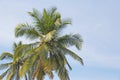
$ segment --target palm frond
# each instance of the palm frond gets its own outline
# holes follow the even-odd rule
[[[81,63],[83,66],[83,61],[81,57],[80,57],[75,53],[65,47],[61,47],[62,49],[65,53],[66,54],[70,56]]]
[[[72,68],[67,60],[67,59],[63,54],[63,57],[65,61],[65,62],[69,68],[71,71],[72,69]]]
[[[48,16],[47,10],[45,8],[43,11],[43,17],[45,20]]]
[[[0,60],[7,59],[13,59],[13,54],[12,54],[8,52],[5,52],[0,55]]]
[[[52,7],[52,8],[48,10],[48,14],[52,16],[53,16],[57,9],[56,7]]]
[[[13,63],[6,63],[4,64],[0,64],[0,70],[6,69]]]
[[[33,50],[31,49],[37,48],[35,47],[39,47],[37,46],[41,43],[39,42],[36,42],[28,44],[23,44],[17,47],[14,52],[15,52],[14,56],[14,60],[16,60],[16,61],[20,59],[22,57],[26,57],[27,54],[34,53],[32,52]]]
[[[34,64],[36,60],[39,56],[37,55],[33,55],[31,56],[27,59],[26,60],[21,68],[19,73],[21,78],[23,76],[31,69],[31,68]]]
[[[6,76],[9,71],[9,69],[8,69],[0,75],[0,80],[1,80]]]
[[[14,41],[13,46],[13,52],[14,50],[17,46],[17,45]]]
[[[53,79],[53,73],[52,73],[52,68],[51,68],[51,65],[48,59],[45,60],[44,61],[40,59],[39,59],[38,64],[36,65],[36,70],[35,70],[34,75],[35,75],[34,77],[36,76],[36,77],[41,76],[40,78],[44,78],[42,76],[44,76],[44,72],[45,74],[48,74],[49,78]],[[43,73],[43,75],[41,73]],[[41,74],[41,75],[40,75]]]
[[[36,76],[37,80],[43,80],[45,76],[45,74],[43,70],[41,68]]]
[[[58,28],[58,32],[59,32],[66,28],[68,24],[72,24],[72,23],[71,19],[64,19],[59,21],[60,23],[60,24]]]
[[[12,80],[14,74],[11,70],[7,76],[7,79],[5,80]]]
[[[15,29],[15,36],[18,37],[22,36],[26,36],[26,38],[28,38],[32,40],[35,39],[39,39],[37,38],[42,37],[41,33],[40,35],[36,28],[32,27],[31,25],[25,24],[18,24],[16,28]]]
[[[42,16],[40,12],[39,14],[39,11],[35,9],[34,8],[32,12],[28,12],[29,15],[34,18],[35,22],[40,23],[41,21]]]
[[[17,46],[21,46],[22,45],[22,41],[19,41]]]
[[[41,27],[43,27],[43,22],[41,13],[37,10],[35,9],[34,8],[32,12],[28,12],[28,14],[34,19],[35,27],[39,30],[37,31],[41,32]]]
[[[57,71],[58,75],[60,79],[61,80],[70,80],[67,69],[65,67],[63,68],[59,68]]]
[[[48,74],[49,78],[53,79],[52,67],[48,59],[43,61],[41,60],[42,65],[41,63],[41,66],[42,68],[45,73]]]
[[[14,53],[15,51],[14,56],[14,60],[13,61],[15,62],[19,60],[23,55],[23,53],[24,53],[27,46],[25,45],[20,45],[22,46],[18,46],[15,50]]]
[[[14,52],[17,47],[22,45],[22,41],[17,42],[19,43],[14,42],[13,45],[13,50]]]
[[[78,34],[71,35],[70,33],[70,35],[66,35],[58,38],[58,43],[60,43],[69,47],[70,46],[76,46],[76,48],[80,50],[82,45],[83,40],[82,40],[80,35]]]

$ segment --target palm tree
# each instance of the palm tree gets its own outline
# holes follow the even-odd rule
[[[71,24],[71,20],[67,19],[61,19],[61,17],[60,13],[56,11],[58,9],[56,8],[52,8],[48,10],[44,9],[42,14],[41,14],[35,9],[33,9],[33,12],[29,12],[29,14],[33,19],[34,21],[32,25],[27,23],[20,24],[19,23],[15,29],[15,36],[18,37],[24,36],[31,40],[35,40],[38,39],[39,41],[32,44],[31,42],[30,46],[31,45],[37,44],[37,46],[35,45],[34,48],[24,54],[24,56],[28,57],[25,62],[25,63],[22,67],[20,71],[22,77],[22,75],[23,75],[31,69],[29,68],[34,68],[34,72],[32,78],[32,80],[34,80],[36,76],[37,80],[43,80],[44,76],[47,74],[51,77],[49,78],[53,78],[53,74],[52,71],[56,71],[56,72],[61,80],[70,80],[69,76],[68,71],[66,68],[66,66],[67,64],[71,71],[72,68],[67,60],[66,55],[68,55],[70,56],[81,63],[82,65],[83,63],[83,61],[81,57],[80,57],[75,53],[69,49],[67,48],[74,45],[79,51],[81,48],[82,40],[80,35],[78,34],[72,34],[60,35],[62,29],[63,29],[69,24]],[[28,45],[26,45],[26,47],[31,47]],[[30,60],[32,60],[32,61],[29,65]],[[40,75],[40,79],[39,77]]]
[[[23,63],[23,59],[22,58],[18,60],[14,60],[15,58],[16,53],[15,53],[13,53],[5,52],[1,54],[0,59],[1,60],[11,59],[9,60],[11,61],[4,64],[0,64],[0,70],[6,69],[4,70],[7,70],[0,75],[0,80],[4,78],[6,76],[8,77],[5,79],[10,80],[20,80],[19,71],[19,70]],[[15,52],[16,48],[22,45],[22,44],[20,41],[18,44],[14,43],[14,52]],[[25,79],[27,80],[27,76],[25,74]],[[18,54],[21,54],[24,52],[22,50],[21,53]],[[19,52],[20,52],[20,51],[19,50]]]

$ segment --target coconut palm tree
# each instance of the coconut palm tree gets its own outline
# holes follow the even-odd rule
[[[10,62],[6,61],[8,63],[0,64],[0,70],[6,69],[4,70],[7,70],[0,75],[0,80],[2,79],[6,76],[7,76],[6,80],[20,80],[19,71],[19,70],[23,63],[23,58],[22,58],[18,60],[14,60],[15,58],[16,53],[5,52],[0,55],[0,60],[4,60],[9,59]],[[14,43],[14,45],[13,50],[14,48],[13,52],[15,52],[16,48],[22,45],[22,44],[20,41],[18,44]],[[20,53],[18,54],[22,54],[23,52],[24,51],[19,51]],[[27,75],[25,75],[25,80],[27,80]]]
[[[32,40],[36,40],[37,38],[38,42],[36,43],[37,42],[33,43],[33,44],[37,44],[37,46],[34,46],[34,48],[24,54],[24,56],[28,57],[22,67],[20,71],[22,77],[22,75],[23,75],[31,69],[29,68],[34,68],[34,72],[32,78],[32,80],[36,79],[35,78],[35,77],[39,80],[43,80],[44,77],[47,73],[51,79],[52,77],[53,79],[53,75],[52,71],[56,71],[56,72],[61,80],[70,80],[69,76],[68,71],[66,68],[66,66],[67,64],[71,71],[72,68],[67,60],[66,54],[70,56],[81,63],[82,65],[83,63],[83,61],[81,57],[80,57],[75,53],[69,49],[67,48],[74,45],[79,51],[81,48],[82,40],[80,35],[78,34],[72,34],[60,35],[62,30],[69,24],[71,24],[71,20],[67,19],[62,19],[60,13],[56,11],[58,9],[56,8],[52,8],[48,10],[44,9],[42,14],[40,13],[35,9],[34,8],[32,12],[28,12],[31,17],[32,17],[34,21],[33,24],[24,23],[22,24],[18,24],[15,29],[15,36],[18,37],[24,36],[29,39]],[[32,60],[30,64],[27,64],[31,61],[29,60]],[[29,47],[28,45],[25,46]],[[41,78],[38,77],[40,76]],[[30,44],[32,45],[32,43]]]

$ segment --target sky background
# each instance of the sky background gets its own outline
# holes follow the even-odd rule
[[[63,18],[71,18],[73,23],[63,32],[66,33],[80,33],[84,41],[83,46],[81,51],[76,50],[73,46],[71,49],[84,59],[84,66],[80,65],[79,62],[75,61],[71,58],[69,58],[70,63],[73,69],[72,71],[69,71],[70,76],[71,80],[120,80],[120,0],[0,0],[0,53],[7,51],[12,52],[12,48],[13,42],[17,42],[21,39],[25,44],[25,42],[29,43],[29,41],[22,38],[15,39],[14,34],[14,30],[15,26],[19,23],[30,22],[32,22],[32,18],[26,13],[33,10],[31,9],[35,8],[42,12],[43,8],[49,8],[53,6],[56,6],[61,14]],[[54,80],[59,80],[56,74]],[[48,77],[45,77],[45,80],[49,80]],[[2,72],[1,70],[0,73]]]

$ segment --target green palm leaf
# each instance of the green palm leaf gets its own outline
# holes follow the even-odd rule
[[[0,75],[0,80],[1,80],[6,76],[9,71],[9,69],[8,69]]]
[[[12,59],[13,57],[13,55],[12,54],[8,52],[5,52],[0,55],[0,60],[7,59]]]
[[[68,49],[64,47],[62,47],[62,50],[67,53],[64,53],[68,55],[69,55],[73,58],[78,61],[83,65],[83,61],[81,57],[80,57],[75,53]]]
[[[64,44],[65,45],[69,47],[70,46],[74,46],[75,45],[77,49],[79,49],[80,51],[82,44],[83,40],[82,40],[80,35],[78,34],[70,35],[72,34],[68,35],[65,35],[61,37],[58,38],[58,43]]]
[[[18,27],[15,28],[15,36],[18,37],[25,35],[27,39],[28,38],[32,40],[35,39],[37,39],[38,37],[42,37],[42,35],[38,33],[37,29],[31,26],[32,25],[24,24],[20,24],[16,26]]]
[[[4,64],[0,64],[0,70],[6,69],[13,63],[6,63]]]
[[[9,72],[9,74],[7,76],[7,80],[12,80],[14,73],[13,72]]]
[[[38,46],[40,42],[36,42],[34,43],[29,44],[25,44],[18,46],[15,50],[15,55],[14,53],[15,57],[14,55],[14,61],[16,61],[23,57],[24,58],[25,58],[27,54],[28,56],[29,54],[34,52],[32,52],[33,50],[32,49]]]
[[[31,57],[26,59],[26,60],[21,68],[19,73],[21,77],[25,75],[27,71],[28,72],[34,64],[36,60],[38,57],[38,55],[32,55]]]

